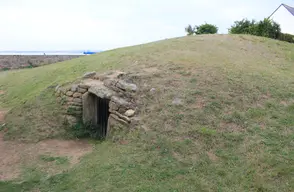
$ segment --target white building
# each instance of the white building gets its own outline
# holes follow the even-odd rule
[[[286,33],[293,34],[294,36],[294,7],[289,6],[285,4],[281,4],[272,14],[269,18],[280,24],[282,32],[282,33]]]

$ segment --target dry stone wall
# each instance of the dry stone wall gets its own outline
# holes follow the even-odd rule
[[[110,113],[108,121],[108,134],[114,133],[118,129],[123,129],[128,128],[138,123],[138,119],[136,116],[137,106],[135,96],[138,90],[137,85],[132,82],[125,73],[116,71],[105,74],[99,74],[95,72],[88,72],[79,80],[75,83],[56,87],[56,91],[57,101],[63,106],[65,118],[69,124],[74,125],[79,120],[83,120],[84,123],[88,122],[97,123],[97,110],[96,98],[105,99],[109,101],[109,113]]]

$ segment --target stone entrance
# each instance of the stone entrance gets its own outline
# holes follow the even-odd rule
[[[100,137],[104,137],[103,138],[107,136],[107,133],[108,121],[110,113],[109,106],[110,100],[108,99],[103,99],[91,93],[88,93],[90,94],[85,95],[83,99],[84,100],[83,105],[83,120],[85,123],[89,123],[98,130],[96,131],[98,132]]]
[[[56,88],[56,94],[59,100],[66,110],[66,118],[69,124],[73,125],[80,119],[85,123],[89,123],[97,128],[101,134],[102,137],[107,137],[118,129],[130,128],[130,126],[133,122],[137,123],[136,112],[136,106],[137,106],[135,97],[137,90],[137,85],[130,80],[124,72],[113,72],[106,74],[102,74],[100,75],[95,72],[85,74],[83,78],[77,82],[73,83],[73,84],[61,86]]]

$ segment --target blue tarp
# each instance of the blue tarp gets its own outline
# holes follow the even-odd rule
[[[98,52],[85,51],[85,52],[82,53],[84,54],[94,54]]]
[[[281,4],[291,13],[294,17],[294,8],[289,6],[285,4]]]

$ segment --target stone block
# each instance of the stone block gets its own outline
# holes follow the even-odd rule
[[[95,115],[97,112],[97,99],[94,97],[97,97],[93,95],[87,92],[88,93],[83,94],[82,98],[83,108],[83,122],[86,123],[90,123],[97,124],[97,115]]]
[[[116,85],[117,87],[125,91],[133,91],[133,92],[137,91],[137,85],[130,83],[125,82],[127,81],[119,80]]]
[[[96,72],[94,71],[92,72],[86,72],[83,76],[83,78],[91,78],[96,75]]]
[[[127,117],[131,117],[134,116],[135,112],[134,110],[130,109],[126,111],[125,114]]]
[[[90,87],[88,91],[101,98],[104,99],[104,98],[109,99],[114,95],[116,94],[115,92],[109,89],[103,85],[102,84],[100,85]]]
[[[91,86],[83,84],[79,84],[78,87],[83,89],[87,89]]]
[[[112,102],[110,102],[109,105],[110,110],[112,111],[116,111],[120,108],[119,107],[116,103]]]
[[[124,114],[127,110],[128,109],[124,106],[120,106],[118,112],[122,114]]]
[[[82,106],[82,103],[70,102],[68,102],[68,105],[75,106]]]
[[[87,92],[87,89],[78,87],[77,89],[77,93],[78,92],[83,94]]]
[[[71,91],[74,92],[76,92],[78,88],[78,85],[72,85],[71,87]]]
[[[73,97],[76,98],[81,98],[82,96],[82,94],[77,92],[73,94]]]
[[[73,98],[73,102],[78,103],[82,103],[82,99],[80,98]]]
[[[57,97],[56,101],[57,99],[57,103],[58,101],[60,103],[62,99],[61,97]]]
[[[118,117],[120,119],[127,123],[129,123],[131,121],[130,118],[127,117],[123,115],[116,111],[111,111],[111,113],[112,113]]]
[[[66,94],[68,96],[72,96],[73,94],[73,92],[71,91],[67,91]]]
[[[65,118],[67,122],[69,125],[73,125],[77,123],[77,118],[73,116],[70,115],[66,115]]]
[[[65,100],[68,102],[71,102],[75,99],[73,97],[65,96]]]
[[[129,108],[133,105],[131,103],[124,99],[116,96],[112,96],[114,97],[111,97],[111,101],[115,103],[120,106],[124,106],[125,108]]]

